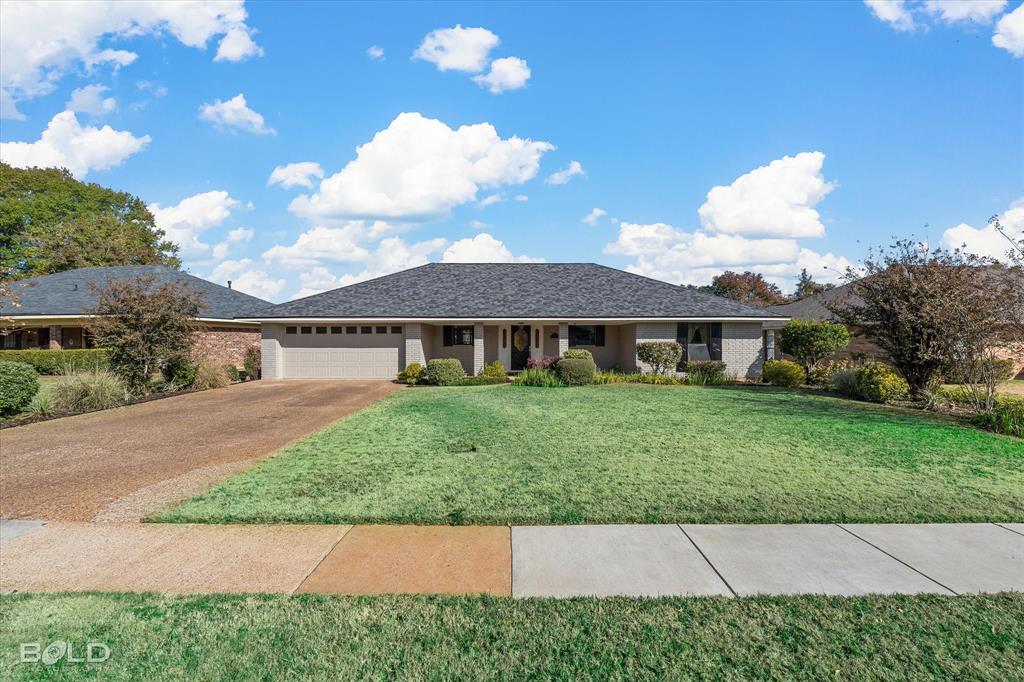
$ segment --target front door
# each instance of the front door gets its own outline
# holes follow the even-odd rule
[[[511,325],[511,371],[520,371],[526,369],[530,354],[530,339],[531,329],[529,325]]]

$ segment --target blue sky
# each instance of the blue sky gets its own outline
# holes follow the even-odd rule
[[[1018,2],[904,3],[413,4],[255,3],[23,5],[4,2],[0,23],[3,105],[0,157],[16,165],[67,164],[79,177],[137,194],[152,205],[159,224],[179,241],[188,270],[274,300],[284,300],[433,260],[595,261],[676,282],[704,283],[723,269],[755,269],[788,288],[802,266],[821,279],[833,279],[871,246],[910,236],[999,256],[1005,249],[985,221],[997,213],[1011,230],[1024,231],[1024,13]]]

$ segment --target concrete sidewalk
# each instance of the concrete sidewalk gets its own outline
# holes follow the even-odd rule
[[[86,590],[191,593],[233,592],[374,594],[389,593],[483,593],[524,597],[802,594],[855,595],[874,593],[923,593],[952,594],[1024,590],[1024,524],[661,525],[480,527],[421,526],[195,525],[1,521],[0,526],[0,592]]]

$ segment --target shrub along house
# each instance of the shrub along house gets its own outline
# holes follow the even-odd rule
[[[246,349],[260,344],[259,323],[235,318],[250,317],[270,304],[266,301],[232,289],[208,281],[165,266],[149,265],[81,268],[17,281],[10,285],[17,302],[0,298],[0,360],[4,349],[75,349],[92,347],[92,342],[87,330],[91,309],[95,306],[98,291],[113,281],[130,279],[141,276],[153,277],[156,284],[176,282],[199,294],[204,303],[196,336],[196,350],[220,362],[241,366]]]
[[[263,378],[393,378],[400,369],[435,358],[459,358],[467,374],[478,375],[486,363],[499,359],[508,370],[521,371],[530,359],[559,355],[573,346],[591,351],[599,368],[639,369],[636,353],[637,342],[657,340],[680,341],[690,359],[725,361],[729,375],[759,377],[766,353],[773,353],[773,333],[788,320],[780,315],[597,264],[430,264],[267,308],[256,320],[262,323]]]

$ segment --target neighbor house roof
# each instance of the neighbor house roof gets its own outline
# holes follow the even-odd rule
[[[863,301],[853,293],[850,283],[823,292],[793,303],[773,306],[769,307],[770,311],[787,317],[818,321],[825,320],[836,321],[837,318],[826,305],[837,303],[859,305]]]
[[[678,318],[685,317],[730,318],[773,318],[781,316],[729,300],[700,293],[657,280],[592,263],[433,263],[274,306],[260,315],[260,319],[283,318],[403,318],[512,319]]]
[[[9,299],[0,299],[0,315],[7,317],[40,316],[87,315],[96,303],[97,290],[115,280],[130,279],[137,276],[152,276],[158,284],[176,282],[201,295],[204,303],[200,318],[229,319],[240,317],[251,317],[271,304],[266,301],[165,266],[146,265],[138,266],[90,267],[18,280],[11,285],[19,305],[13,305]]]

